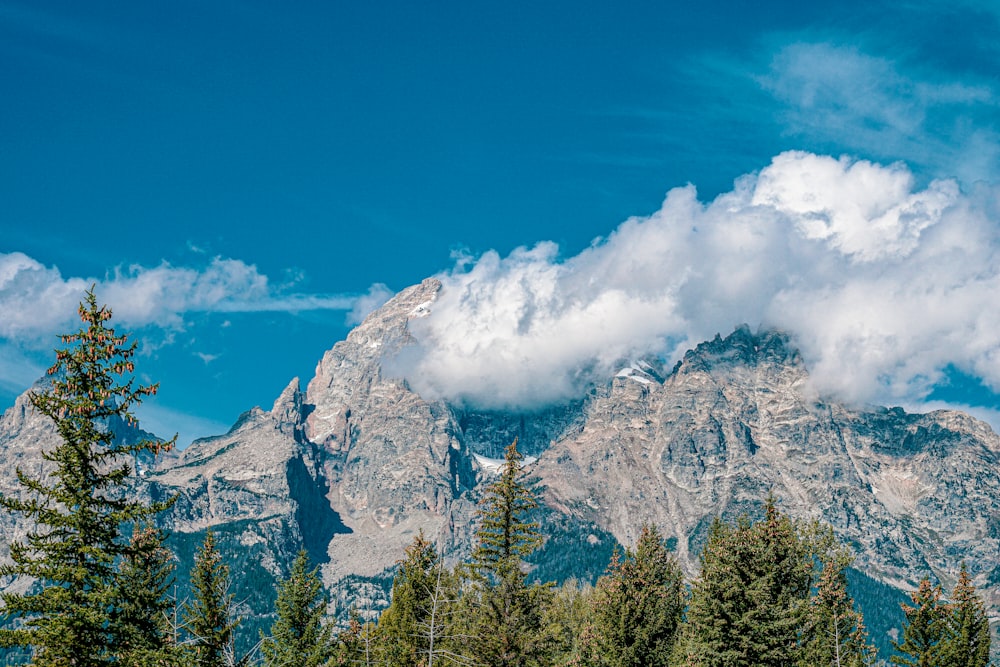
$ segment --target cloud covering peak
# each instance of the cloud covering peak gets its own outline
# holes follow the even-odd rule
[[[623,356],[655,353],[671,361],[696,344],[743,322],[790,331],[802,350],[818,390],[847,400],[910,403],[923,399],[949,365],[982,378],[992,389],[1000,388],[1000,316],[993,304],[1000,285],[1000,241],[997,234],[997,191],[984,185],[964,194],[953,180],[937,180],[919,189],[908,167],[789,151],[776,156],[761,172],[737,178],[733,190],[703,204],[692,185],[670,190],[660,210],[647,217],[633,217],[577,255],[561,261],[556,244],[546,242],[502,256],[492,251],[441,276],[444,287],[430,317],[412,324],[421,348],[402,362],[412,385],[423,394],[497,408],[529,408],[578,396],[588,382],[608,378]]]

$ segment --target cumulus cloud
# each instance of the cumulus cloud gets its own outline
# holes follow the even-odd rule
[[[788,151],[776,157],[765,169],[736,180],[733,190],[708,203],[700,202],[693,186],[670,190],[660,210],[647,217],[632,218],[573,258],[561,260],[552,242],[516,250],[505,258],[492,251],[441,276],[444,287],[429,317],[413,323],[420,349],[403,361],[409,381],[419,392],[488,407],[533,407],[579,395],[590,381],[608,378],[623,357],[655,353],[670,362],[694,345],[742,322],[789,331],[802,349],[818,391],[858,402],[904,403],[921,400],[949,365],[983,378],[994,389],[1000,389],[1000,311],[994,306],[1000,284],[999,191],[982,186],[964,194],[953,180],[939,180],[919,189],[907,167]]]
[[[369,303],[373,294],[381,294],[387,289],[381,284],[364,296],[295,294],[273,287],[257,268],[240,260],[217,257],[201,268],[179,267],[164,263],[152,268],[136,265],[117,269],[103,279],[74,277],[64,278],[56,267],[47,267],[22,252],[0,253],[0,311],[5,314],[0,320],[0,338],[25,346],[51,342],[51,337],[73,323],[76,306],[89,286],[95,283],[100,301],[113,305],[116,322],[131,329],[149,325],[170,329],[182,328],[186,314],[197,312],[242,312],[326,310],[354,311],[360,303]]]

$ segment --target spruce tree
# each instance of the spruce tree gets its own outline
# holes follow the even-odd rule
[[[427,658],[428,646],[433,636],[424,636],[420,628],[432,610],[432,598],[438,583],[439,559],[434,545],[425,539],[422,529],[412,543],[406,548],[404,558],[399,564],[399,569],[393,581],[390,606],[381,614],[378,623],[378,631],[383,652],[382,659],[389,664],[403,666],[415,666]]]
[[[187,646],[195,667],[226,667],[227,663],[236,661],[233,654],[234,632],[240,621],[233,618],[233,596],[229,592],[229,569],[222,561],[222,557],[217,548],[213,532],[209,529],[206,533],[202,546],[196,555],[191,577],[192,600],[184,606],[183,616],[185,628],[190,637]]]
[[[701,555],[701,573],[693,585],[677,663],[718,667],[785,667],[796,662],[798,655],[798,641],[804,625],[806,606],[812,580],[812,558],[790,519],[778,511],[773,497],[768,497],[764,520],[753,524],[743,516],[734,527],[716,519],[711,527],[707,543]]]
[[[948,628],[948,638],[940,653],[942,667],[987,667],[989,663],[991,640],[989,624],[983,601],[977,594],[964,560],[961,565],[959,577],[951,597],[950,612],[946,617]]]
[[[861,667],[874,664],[876,659],[876,649],[869,643],[862,614],[854,608],[854,603],[847,591],[846,568],[848,562],[844,559],[831,559],[824,565],[815,594],[811,600],[799,666],[804,667],[828,666],[837,667]]]
[[[891,656],[891,663],[913,667],[938,667],[943,664],[942,654],[950,639],[950,630],[948,622],[949,609],[942,599],[943,594],[940,585],[932,585],[927,576],[920,583],[917,590],[911,594],[912,605],[902,605],[907,621],[903,633],[903,642],[899,643],[893,642],[895,648],[901,655]]]
[[[655,526],[644,525],[634,551],[628,548],[623,557],[616,552],[604,576],[599,579],[592,600],[593,623],[586,662],[595,666],[624,667],[666,666],[673,650],[685,604],[683,575],[677,561],[670,553]]]
[[[56,350],[56,362],[49,370],[51,388],[31,394],[32,407],[55,423],[61,443],[42,454],[52,472],[35,478],[17,469],[18,482],[25,491],[22,497],[0,496],[0,505],[33,524],[24,542],[11,543],[11,563],[0,567],[0,577],[33,577],[38,585],[24,593],[8,591],[0,595],[8,621],[19,619],[22,623],[14,629],[0,630],[0,646],[32,646],[34,666],[69,665],[84,667],[113,663],[117,638],[112,620],[119,603],[116,569],[123,559],[135,556],[136,547],[125,538],[127,528],[148,521],[170,503],[147,503],[130,498],[125,492],[132,470],[129,462],[142,454],[154,454],[172,447],[174,443],[151,440],[125,441],[115,435],[124,426],[137,426],[132,410],[147,397],[156,393],[157,385],[144,386],[135,382],[133,359],[137,346],[110,326],[111,310],[98,304],[92,287],[78,309],[82,324],[78,332],[60,336],[65,347]]]
[[[179,664],[180,654],[176,641],[175,630],[170,623],[169,616],[173,602],[166,596],[173,583],[174,566],[172,553],[163,546],[164,534],[151,525],[143,525],[135,531],[131,540],[133,550],[122,562],[116,584],[116,595],[119,603],[113,611],[111,625],[115,634],[116,651],[122,664],[136,667],[148,664],[166,665]]]
[[[505,449],[505,456],[498,480],[487,487],[478,512],[480,523],[476,533],[477,543],[472,556],[472,567],[480,572],[495,576],[510,564],[520,565],[520,560],[536,550],[543,543],[537,522],[529,520],[530,513],[538,507],[537,501],[526,483],[522,456],[517,449],[516,439]]]
[[[517,440],[505,449],[505,458],[498,480],[489,486],[480,504],[480,525],[477,531],[477,544],[472,555],[471,567],[475,575],[475,588],[465,599],[466,604],[471,603],[468,632],[475,661],[488,667],[507,667],[544,664],[552,648],[552,639],[547,635],[543,620],[543,611],[551,595],[547,585],[528,585],[520,560],[540,546],[542,539],[537,523],[529,520],[528,514],[537,507],[537,502],[525,481],[521,455],[517,450]]]
[[[333,654],[332,629],[322,623],[328,599],[323,592],[323,586],[315,569],[310,570],[308,554],[303,550],[298,553],[287,578],[278,585],[276,604],[276,621],[271,627],[270,636],[262,638],[261,649],[266,667],[321,667]]]

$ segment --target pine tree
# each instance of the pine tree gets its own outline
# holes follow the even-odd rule
[[[950,612],[946,617],[949,628],[948,634],[949,638],[941,650],[941,667],[987,667],[989,663],[991,640],[989,624],[982,599],[977,595],[965,562],[961,564],[959,578],[951,597]]]
[[[477,544],[472,556],[472,567],[478,571],[495,575],[510,564],[515,564],[541,546],[542,540],[538,523],[527,519],[530,513],[539,506],[524,478],[523,457],[517,450],[516,438],[505,450],[505,458],[497,481],[487,487],[478,512],[480,523],[476,533]]]
[[[670,659],[685,606],[683,575],[677,561],[670,553],[655,526],[644,525],[634,551],[627,549],[623,557],[616,552],[604,576],[599,579],[592,601],[593,619],[592,635],[587,653],[589,664],[612,667],[666,666]]]
[[[156,393],[157,385],[141,386],[133,378],[136,344],[107,324],[113,313],[105,306],[99,307],[92,287],[78,309],[83,325],[77,332],[61,336],[65,348],[56,350],[56,362],[49,370],[51,389],[30,395],[33,408],[55,422],[61,442],[42,456],[51,466],[51,473],[37,479],[17,470],[19,483],[26,493],[20,498],[1,496],[0,505],[34,524],[25,541],[11,543],[11,563],[0,568],[0,576],[32,577],[39,585],[25,593],[7,592],[0,595],[8,620],[20,619],[23,623],[15,629],[0,630],[0,646],[32,646],[35,666],[72,664],[82,667],[110,664],[114,659],[116,636],[112,618],[118,605],[116,568],[123,559],[136,555],[122,531],[148,520],[169,506],[169,502],[147,503],[129,498],[124,491],[132,470],[128,462],[145,453],[154,454],[172,447],[174,443],[146,440],[127,442],[115,437],[116,429],[137,424],[132,410],[147,397]]]
[[[553,644],[543,623],[543,611],[551,596],[548,586],[528,585],[520,561],[541,545],[542,538],[537,523],[528,520],[528,513],[537,507],[537,502],[524,480],[522,460],[515,441],[505,450],[505,460],[498,480],[487,488],[479,512],[481,521],[477,534],[477,545],[473,552],[471,567],[476,576],[474,590],[464,600],[470,607],[468,634],[475,661],[489,667],[502,667],[544,664]]]
[[[425,659],[431,638],[423,636],[419,628],[431,611],[430,603],[438,580],[439,557],[433,544],[425,539],[422,529],[415,539],[405,550],[405,557],[399,564],[399,569],[393,581],[390,606],[381,614],[378,623],[378,632],[384,649],[382,659],[389,664],[403,666],[415,666]]]
[[[233,597],[229,592],[229,569],[222,561],[221,555],[217,549],[213,532],[209,529],[206,533],[202,546],[196,555],[191,575],[192,601],[185,605],[183,613],[184,625],[191,638],[188,644],[192,660],[197,667],[226,667],[227,663],[235,662],[233,654],[234,632],[240,621],[233,618]]]
[[[808,628],[804,635],[803,650],[798,662],[801,667],[861,667],[874,664],[876,659],[876,649],[869,643],[862,614],[854,609],[854,603],[847,591],[846,568],[848,562],[844,559],[831,559],[824,565],[815,594],[811,600],[808,616]]]
[[[677,662],[692,665],[738,667],[785,667],[798,659],[798,640],[804,626],[806,606],[812,580],[813,564],[807,546],[798,536],[794,524],[777,510],[774,498],[768,497],[765,519],[757,524],[741,518],[734,528],[716,519],[711,528],[707,543],[701,555],[701,573],[693,586]]]
[[[168,617],[173,602],[166,596],[173,583],[173,554],[163,546],[163,532],[150,525],[145,525],[135,530],[131,542],[133,549],[122,562],[116,584],[116,595],[119,603],[113,611],[111,625],[115,633],[116,649],[121,664],[138,667],[147,664],[167,665],[179,663],[180,655]]]
[[[913,667],[937,667],[943,664],[941,654],[951,638],[948,622],[949,609],[942,599],[943,594],[940,585],[932,585],[926,576],[911,595],[913,606],[902,604],[907,622],[903,632],[903,643],[893,642],[894,646],[902,655],[891,656],[891,663]]]
[[[266,667],[320,667],[333,655],[332,632],[330,627],[323,624],[327,600],[316,570],[310,570],[308,554],[304,550],[299,552],[293,563],[289,576],[278,587],[276,606],[277,619],[271,627],[270,637],[262,638],[261,649]]]

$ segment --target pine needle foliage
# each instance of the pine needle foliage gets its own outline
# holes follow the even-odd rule
[[[537,507],[537,502],[525,480],[521,456],[516,440],[507,447],[499,479],[488,487],[480,504],[480,526],[477,532],[477,544],[472,555],[471,568],[475,576],[473,587],[462,599],[470,611],[461,631],[468,635],[473,661],[487,667],[508,667],[544,664],[555,642],[543,624],[544,611],[552,597],[549,585],[528,585],[520,561],[540,546],[542,539],[537,523],[528,520],[529,513]]]
[[[319,667],[332,657],[334,649],[331,627],[322,624],[328,599],[324,593],[322,583],[315,569],[310,570],[308,555],[303,549],[297,554],[288,577],[279,584],[275,606],[277,618],[270,631],[270,636],[263,639],[261,646],[265,667]]]
[[[862,614],[855,609],[854,602],[847,590],[846,568],[849,563],[844,559],[829,560],[824,566],[816,590],[810,602],[807,627],[799,663],[800,667],[828,666],[833,667],[862,667],[876,663],[876,650],[869,642]]]
[[[949,610],[943,599],[943,593],[940,585],[932,585],[929,578],[925,577],[918,585],[918,589],[911,594],[912,605],[902,605],[907,621],[903,631],[903,641],[899,643],[894,642],[894,647],[901,655],[891,656],[891,663],[911,667],[938,667],[943,664],[941,656],[949,638],[948,614]]]
[[[517,563],[540,546],[542,541],[538,522],[528,520],[530,513],[539,506],[525,480],[523,457],[517,450],[516,438],[505,450],[505,456],[498,480],[487,487],[478,512],[480,524],[476,534],[477,544],[471,559],[472,567],[482,573],[497,574],[512,563]]]
[[[117,428],[138,425],[132,409],[157,391],[157,385],[136,384],[133,359],[137,346],[110,326],[111,310],[98,304],[92,287],[77,310],[83,325],[77,332],[61,336],[62,348],[56,350],[56,363],[48,370],[52,388],[31,395],[32,407],[55,423],[61,443],[42,454],[52,472],[37,478],[17,469],[17,478],[24,492],[20,497],[0,496],[0,505],[34,525],[24,541],[11,543],[11,563],[0,567],[0,577],[32,577],[38,584],[26,593],[7,592],[0,595],[8,621],[17,620],[21,625],[0,631],[0,646],[31,646],[36,667],[72,664],[81,667],[111,664],[118,639],[111,621],[118,605],[116,575],[121,560],[135,556],[138,546],[127,539],[128,530],[169,507],[170,501],[148,503],[128,497],[124,490],[133,471],[130,462],[142,454],[155,454],[174,447],[174,441],[143,440],[128,442],[114,436]]]
[[[121,664],[137,666],[147,664],[169,665],[177,663],[180,659],[175,633],[169,619],[173,601],[169,599],[168,592],[174,581],[173,554],[163,546],[164,537],[163,532],[151,525],[143,525],[134,532],[131,539],[133,550],[122,562],[117,580],[116,596],[120,602],[113,611],[111,625],[115,633],[117,650]]]
[[[787,667],[796,661],[812,579],[813,564],[809,548],[799,537],[792,521],[778,511],[774,497],[768,497],[764,521],[753,523],[743,516],[734,527],[715,519],[701,557],[700,577],[694,582],[678,659],[679,663],[709,667]]]
[[[989,663],[991,640],[989,624],[983,600],[977,594],[964,560],[960,568],[959,578],[951,596],[950,612],[947,617],[948,633],[949,638],[942,652],[942,666],[947,667],[987,667]]]
[[[438,579],[439,558],[434,545],[426,539],[421,529],[415,540],[405,549],[403,560],[399,562],[399,569],[393,581],[390,606],[381,614],[378,623],[378,631],[383,649],[383,659],[389,664],[404,666],[417,665],[426,657],[432,636],[422,636],[421,627],[432,610],[432,599]]]
[[[193,598],[183,609],[184,624],[190,639],[187,644],[192,663],[197,667],[226,667],[228,662],[233,662],[234,632],[240,621],[233,618],[233,597],[229,590],[229,570],[217,548],[213,532],[209,529],[206,533],[202,546],[196,555],[191,575],[191,586]]]
[[[683,574],[678,563],[670,552],[656,527],[648,524],[643,527],[634,550],[628,548],[623,556],[615,552],[605,574],[598,580],[592,600],[592,625],[585,664],[603,667],[666,667],[674,647],[686,602]]]

